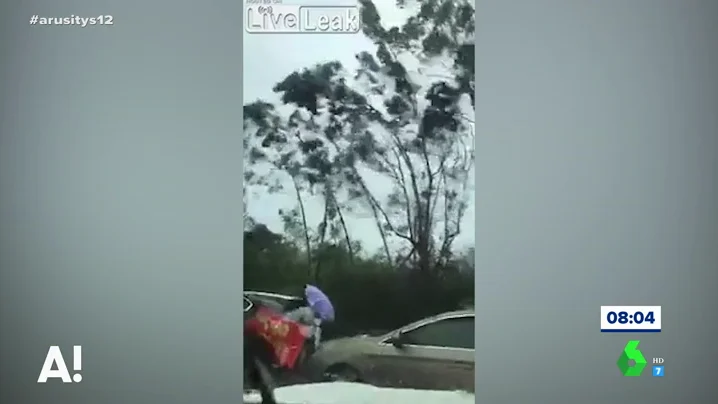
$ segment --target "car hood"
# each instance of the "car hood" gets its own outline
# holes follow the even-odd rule
[[[337,352],[341,352],[345,354],[349,354],[366,350],[369,346],[374,346],[380,342],[383,338],[379,337],[366,335],[359,335],[359,336],[340,338],[323,342],[315,354],[326,353],[336,354]]]

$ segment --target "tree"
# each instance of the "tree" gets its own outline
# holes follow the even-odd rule
[[[271,171],[258,174],[257,166],[262,164],[271,166],[287,176],[291,181],[296,198],[297,206],[291,210],[278,212],[282,219],[286,231],[298,239],[303,235],[304,247],[306,252],[307,268],[310,269],[312,264],[310,234],[307,222],[304,200],[302,192],[306,183],[305,178],[302,174],[302,162],[292,158],[297,154],[297,149],[282,147],[284,142],[277,142],[281,123],[280,119],[273,113],[274,107],[270,104],[262,101],[243,106],[244,120],[244,132],[245,172],[244,176],[245,184],[265,186],[270,193],[277,193],[284,190],[284,184],[281,177],[277,176],[275,172]],[[254,138],[261,138],[261,147],[257,147]]]
[[[245,160],[249,168],[245,169],[245,183],[264,186],[271,194],[284,191],[283,178],[290,178],[297,204],[295,208],[278,212],[282,219],[285,231],[297,240],[302,239],[307,256],[307,265],[309,270],[319,271],[320,262],[313,263],[311,252],[313,244],[324,244],[329,238],[335,240],[343,233],[343,242],[352,261],[354,253],[354,244],[351,239],[342,206],[337,197],[336,176],[333,172],[335,166],[328,159],[327,151],[320,147],[321,143],[317,140],[312,138],[310,133],[303,133],[299,130],[302,119],[302,111],[296,110],[285,119],[274,106],[265,102],[260,101],[244,106]],[[318,193],[324,201],[324,215],[316,230],[312,230],[308,224],[305,206],[305,197],[307,193],[312,194]],[[261,170],[260,165],[270,166],[274,169],[260,174]]]
[[[388,259],[402,265],[408,261],[427,274],[451,259],[451,246],[461,230],[474,156],[474,136],[472,116],[474,96],[473,42],[475,17],[473,4],[467,1],[429,0],[416,2],[400,1],[397,6],[415,10],[401,27],[384,27],[378,11],[370,0],[360,0],[365,35],[374,42],[376,49],[374,53],[364,52],[357,55],[358,68],[350,72],[338,62],[331,62],[294,72],[275,86],[274,91],[281,94],[282,105],[276,106],[259,101],[245,107],[245,119],[250,120],[258,154],[276,153],[277,168],[300,175],[312,186],[321,184],[335,207],[351,211],[359,206],[368,208],[376,223]],[[391,184],[388,190],[371,189],[372,178],[387,178]],[[388,238],[402,240],[405,247],[391,254]]]

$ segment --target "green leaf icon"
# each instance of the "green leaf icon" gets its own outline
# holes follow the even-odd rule
[[[637,349],[637,348],[641,341],[633,340],[628,342],[617,362],[618,367],[624,376],[640,376],[647,363],[641,351]],[[629,361],[633,360],[634,362],[633,366],[631,366]]]

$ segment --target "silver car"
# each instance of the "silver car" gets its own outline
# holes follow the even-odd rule
[[[440,390],[461,390],[473,392],[474,386],[475,352],[474,348],[475,318],[473,309],[444,313],[412,323],[387,334],[376,336],[366,335],[329,341],[325,342],[309,360],[308,367],[314,379],[324,379],[364,382],[383,387],[392,387]]]

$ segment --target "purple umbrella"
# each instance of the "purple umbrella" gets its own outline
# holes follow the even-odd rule
[[[334,320],[335,314],[334,307],[325,293],[315,286],[311,285],[306,285],[305,290],[305,295],[309,306],[321,320],[329,322]]]

